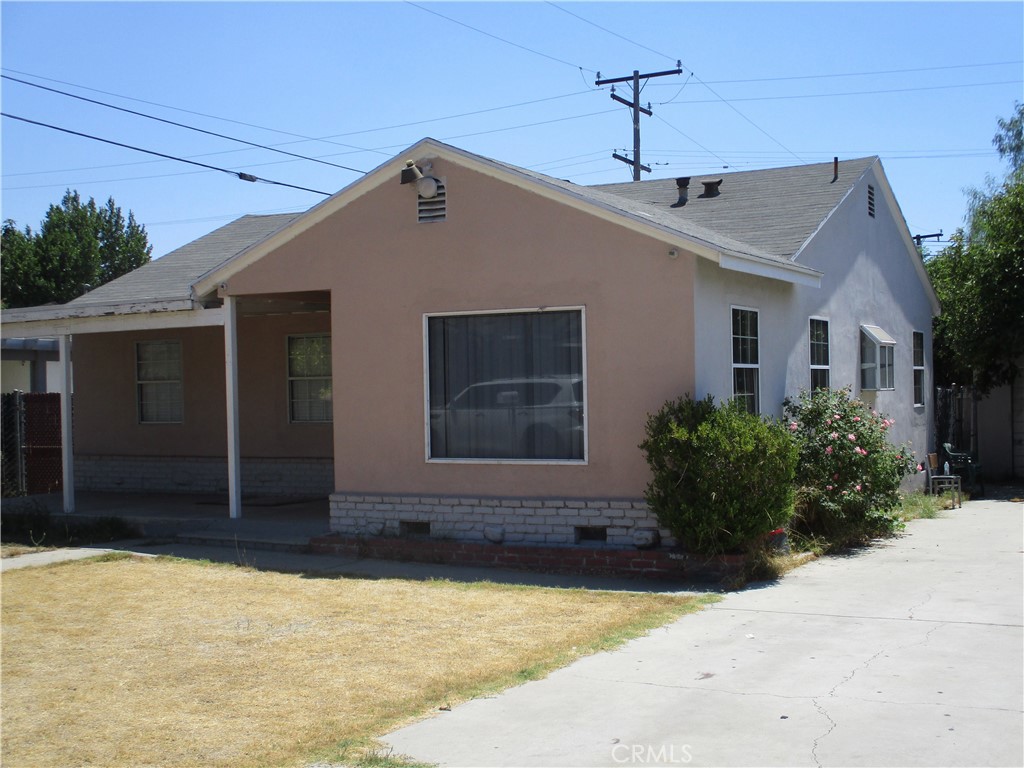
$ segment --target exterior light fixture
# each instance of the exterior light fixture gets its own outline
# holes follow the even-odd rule
[[[406,160],[406,167],[402,169],[400,179],[401,185],[412,183],[416,184],[416,190],[420,197],[427,199],[435,197],[438,190],[438,183],[436,179],[424,173],[414,160]],[[428,163],[424,166],[428,172],[432,169],[431,164]]]

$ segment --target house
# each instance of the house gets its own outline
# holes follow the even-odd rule
[[[423,535],[472,541],[569,546],[597,540],[618,548],[649,540],[657,524],[641,499],[649,472],[639,448],[647,415],[682,393],[742,399],[750,410],[779,417],[784,398],[812,386],[845,387],[895,419],[894,441],[912,440],[921,459],[932,442],[931,325],[939,306],[878,158],[598,186],[579,186],[425,139],[302,215],[246,216],[66,305],[5,313],[3,336],[57,336],[74,355],[73,488],[132,491],[230,491],[232,516],[240,514],[240,493],[330,493],[332,530],[351,535]]]

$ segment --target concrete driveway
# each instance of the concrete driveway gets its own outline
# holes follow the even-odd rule
[[[650,765],[814,766],[1019,766],[1024,764],[1024,636],[1022,632],[1022,504],[975,501],[938,519],[913,522],[904,536],[848,556],[826,558],[802,567],[779,582],[729,594],[718,605],[632,642],[617,651],[586,658],[547,677],[490,698],[475,700],[385,736],[397,753],[447,766],[627,766]]]

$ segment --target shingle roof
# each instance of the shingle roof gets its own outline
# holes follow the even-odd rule
[[[598,185],[582,188],[648,206],[669,217],[681,231],[688,231],[695,227],[746,245],[749,249],[781,259],[791,260],[853,186],[879,158],[873,156],[839,162],[839,178],[833,183],[833,162],[772,169],[711,174],[691,177],[688,202],[684,206],[673,208],[679,197],[675,179],[667,179]],[[704,190],[702,181],[723,180],[717,197],[702,197]]]
[[[261,240],[303,214],[277,214],[273,215],[247,215],[232,222],[80,297],[68,303],[69,308],[136,302],[140,303],[186,299],[191,298],[191,285],[200,277],[236,254]]]

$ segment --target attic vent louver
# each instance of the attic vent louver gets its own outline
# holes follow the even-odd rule
[[[429,198],[418,195],[418,206],[417,211],[419,223],[439,222],[445,220],[446,216],[446,187],[444,181],[437,179],[437,190],[435,195]]]
[[[672,208],[684,207],[688,201],[688,188],[691,178],[689,177],[680,177],[676,179],[678,195],[677,202],[671,205]]]
[[[704,193],[700,196],[706,198],[715,197],[720,194],[719,188],[722,183],[722,178],[717,180],[707,181],[703,181],[704,189]]]
[[[868,185],[867,191],[868,213],[870,217],[875,218],[875,190],[873,185]]]

